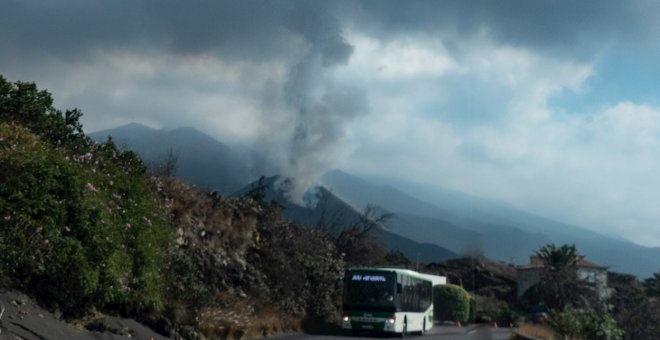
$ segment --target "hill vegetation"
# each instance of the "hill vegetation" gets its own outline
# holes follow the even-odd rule
[[[360,214],[326,190],[316,211],[287,205],[260,181],[235,198],[193,187],[172,176],[175,165],[169,160],[154,173],[135,153],[117,147],[111,138],[97,143],[83,134],[78,110],[61,111],[54,108],[52,96],[32,83],[9,82],[0,75],[0,289],[22,291],[63,318],[91,329],[99,329],[104,315],[132,317],[173,338],[220,338],[264,335],[337,321],[342,296],[337,283],[348,265],[420,266],[405,256],[406,249],[383,248],[388,239],[402,244],[379,226],[392,216],[372,206]],[[536,302],[551,308],[544,321],[562,336],[578,338],[620,338],[641,339],[658,337],[660,272],[641,282],[633,275],[609,273],[613,293],[607,304],[576,304],[583,296],[571,269],[578,252],[574,246],[560,258],[553,256],[558,248],[541,248],[538,254],[553,260],[555,270],[544,274]],[[450,319],[514,324],[520,320],[518,313],[530,315],[531,306],[516,300],[514,266],[490,261],[480,255],[425,265],[426,272],[444,275],[460,288],[462,314],[444,317]],[[429,255],[445,259],[445,249],[429,248]],[[417,253],[425,245],[406,240]],[[350,215],[335,215],[335,211],[350,211]]]
[[[319,228],[309,228],[283,219],[281,206],[252,192],[243,197],[228,198],[192,187],[170,176],[155,176],[135,153],[117,147],[111,138],[100,144],[85,136],[80,123],[81,111],[61,111],[54,108],[52,96],[32,83],[10,82],[0,76],[0,251],[0,288],[18,290],[36,298],[42,305],[89,328],[97,327],[100,315],[107,314],[133,317],[172,337],[195,338],[201,335],[208,338],[265,334],[300,328],[302,320],[333,321],[339,316],[340,293],[335,282],[348,264],[385,264],[389,261],[402,261],[401,253],[388,253],[366,233],[350,232],[332,235]],[[348,258],[346,245],[364,256]]]

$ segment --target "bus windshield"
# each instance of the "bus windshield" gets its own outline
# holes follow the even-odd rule
[[[395,309],[396,277],[393,273],[381,272],[365,272],[349,271],[346,277],[346,283],[344,295],[344,309],[366,308],[379,309]]]

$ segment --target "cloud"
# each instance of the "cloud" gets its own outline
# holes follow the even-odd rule
[[[292,178],[291,198],[300,201],[303,193],[321,174],[334,166],[344,140],[345,125],[367,109],[360,90],[326,78],[332,70],[348,63],[354,48],[343,38],[343,29],[335,15],[334,5],[321,3],[278,1],[259,2],[203,1],[192,4],[177,1],[47,2],[4,2],[0,7],[0,30],[7,33],[0,42],[0,49],[15,51],[26,59],[16,59],[5,54],[0,63],[11,67],[15,76],[29,74],[38,79],[47,74],[45,84],[54,89],[61,103],[92,108],[83,121],[89,131],[128,121],[139,121],[156,127],[165,126],[194,125],[218,137],[236,142],[258,141],[256,147],[273,158],[282,176]],[[51,69],[58,64],[59,73]]]
[[[659,108],[625,102],[578,115],[553,109],[548,104],[550,98],[566,91],[579,93],[594,70],[594,64],[547,55],[532,50],[497,44],[486,36],[479,44],[465,43],[462,58],[455,60],[451,69],[417,81],[425,85],[426,92],[411,85],[405,73],[388,79],[365,63],[350,64],[345,71],[352,79],[370,90],[369,97],[372,114],[360,120],[358,147],[347,162],[347,168],[355,172],[368,174],[381,173],[444,186],[482,196],[505,200],[525,209],[596,229],[613,231],[645,244],[658,244],[660,234],[647,227],[660,217],[654,208],[660,202],[648,185],[660,172],[660,162],[656,161],[660,139]],[[362,43],[372,55],[387,55],[387,46],[398,42],[374,44],[367,39],[355,39],[356,61],[360,59]],[[421,39],[414,43],[424,46],[434,45]],[[430,99],[434,111],[426,110]],[[456,116],[456,109],[468,118]],[[434,53],[441,55],[447,51],[441,49]],[[491,97],[493,92],[505,95]]]
[[[659,39],[652,28],[658,28],[658,3],[651,1],[621,2],[610,1],[598,3],[587,2],[537,1],[511,0],[494,2],[485,0],[465,2],[460,0],[440,1],[416,1],[362,1],[362,15],[356,18],[364,31],[380,40],[396,39],[421,32],[438,36],[454,44],[460,45],[467,38],[487,33],[498,43],[525,49],[532,49],[545,54],[587,60],[594,57],[595,53],[614,44],[623,44],[629,47],[652,46],[658,43]],[[452,51],[459,53],[461,49],[457,46]]]
[[[592,102],[580,108],[548,103],[565,93],[578,97],[599,84],[589,82],[595,75],[622,74],[626,71],[608,73],[599,68],[619,63],[598,63],[612,56],[612,51],[624,51],[632,58],[660,45],[659,3],[652,1],[619,2],[493,1],[260,1],[241,2],[204,0],[192,3],[172,0],[64,1],[0,1],[0,51],[0,70],[8,79],[34,81],[53,92],[58,108],[81,107],[88,132],[136,121],[155,127],[192,126],[232,144],[250,144],[269,156],[284,176],[298,179],[291,194],[299,199],[321,173],[338,165],[357,171],[411,178],[506,201],[542,214],[639,237],[635,240],[660,243],[660,236],[649,227],[657,221],[657,198],[652,190],[658,170],[658,108],[623,97],[610,101]]]

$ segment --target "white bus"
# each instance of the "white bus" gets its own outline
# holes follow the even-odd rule
[[[342,328],[350,330],[355,334],[364,331],[384,332],[404,334],[414,332],[421,334],[433,327],[433,286],[446,283],[446,277],[419,273],[411,270],[391,268],[351,268],[346,271],[344,279],[344,290]]]

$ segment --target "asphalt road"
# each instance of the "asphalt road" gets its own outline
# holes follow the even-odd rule
[[[509,339],[513,331],[509,328],[494,328],[483,325],[474,325],[466,327],[444,326],[436,326],[430,330],[423,336],[415,335],[408,336],[407,339],[425,340],[436,339],[478,340],[496,339],[497,340]],[[313,339],[317,340],[336,339],[346,340],[351,339],[361,340],[366,339],[382,339],[386,337],[380,335],[364,333],[357,337],[346,335],[315,335],[296,333],[274,337],[269,339],[290,339],[294,340]]]

